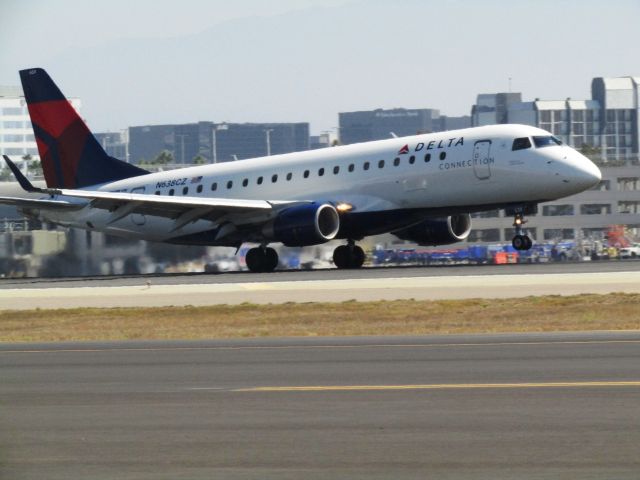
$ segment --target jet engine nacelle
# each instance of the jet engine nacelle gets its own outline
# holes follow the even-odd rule
[[[320,244],[332,240],[337,235],[340,225],[339,215],[335,207],[329,204],[316,204],[302,205],[288,208],[279,213],[273,221],[267,226],[263,232],[267,238],[280,242],[287,246],[304,246]]]
[[[467,238],[471,230],[471,218],[469,214],[461,214],[447,217],[428,219],[420,223],[392,233],[402,240],[410,241],[419,245],[428,246],[446,245],[458,242]]]

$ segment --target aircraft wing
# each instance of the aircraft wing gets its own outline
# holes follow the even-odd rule
[[[43,208],[50,209],[58,209],[62,210],[69,209],[80,209],[84,207],[84,205],[62,200],[41,199],[12,197],[4,197],[0,196],[0,204],[12,205],[21,208],[26,208],[39,209]]]
[[[215,198],[202,198],[191,196],[166,196],[121,192],[109,192],[97,190],[64,189],[52,188],[36,188],[30,182],[7,156],[3,157],[24,191],[50,195],[51,199],[35,200],[7,198],[6,203],[17,204],[17,200],[21,200],[21,206],[29,206],[29,201],[36,208],[62,208],[60,206],[80,208],[87,206],[107,210],[112,213],[107,223],[112,223],[131,214],[142,214],[169,218],[177,221],[174,230],[199,219],[216,220],[229,213],[245,213],[268,212],[277,207],[306,203],[302,201],[274,201],[243,199]],[[87,203],[78,205],[77,203],[57,199],[58,196],[85,199]]]

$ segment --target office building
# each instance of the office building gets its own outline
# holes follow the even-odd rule
[[[436,109],[411,109],[398,108],[387,110],[379,109],[371,111],[339,112],[339,135],[341,144],[348,144],[392,138],[393,134],[399,137],[433,132],[442,130],[439,122],[440,112]]]
[[[189,164],[195,161],[202,163],[214,163],[308,150],[309,146],[309,123],[249,123],[243,124],[227,123],[200,122],[189,124],[137,126],[128,128],[128,157],[130,162],[136,164],[152,162],[164,150],[172,155],[175,164]]]
[[[508,93],[478,94],[476,104],[472,106],[471,113],[471,125],[475,127],[478,126],[508,123],[508,111],[512,104],[517,103],[522,101],[521,94],[516,92],[512,93]]]

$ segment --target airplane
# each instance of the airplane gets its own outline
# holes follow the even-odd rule
[[[525,215],[537,213],[537,204],[576,194],[599,183],[602,172],[590,160],[543,129],[524,125],[502,124],[389,139],[152,173],[106,154],[89,129],[44,69],[32,68],[19,71],[44,173],[46,188],[35,188],[6,155],[4,159],[24,191],[37,194],[37,198],[0,197],[0,203],[15,205],[24,215],[62,226],[156,242],[189,245],[240,247],[245,243],[259,244],[246,252],[246,265],[251,272],[271,272],[278,266],[278,254],[269,244],[280,243],[288,247],[312,246],[338,239],[345,241],[333,251],[334,265],[341,269],[362,267],[366,253],[355,243],[369,236],[388,233],[420,245],[445,245],[465,240],[471,231],[471,213],[499,209],[514,217],[515,234],[512,243],[516,250],[529,250],[533,242],[524,229]]]

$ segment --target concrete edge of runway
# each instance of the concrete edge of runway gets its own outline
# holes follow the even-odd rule
[[[16,343],[0,342],[0,353],[12,353],[44,351],[58,352],[82,352],[124,350],[165,350],[230,349],[326,348],[361,347],[367,348],[401,346],[428,345],[445,347],[450,345],[469,346],[512,344],[533,345],[544,343],[570,344],[575,343],[640,341],[640,330],[601,330],[597,331],[505,333],[473,334],[462,334],[382,336],[371,335],[363,336],[297,337],[243,338],[199,340],[144,340],[56,342]]]

